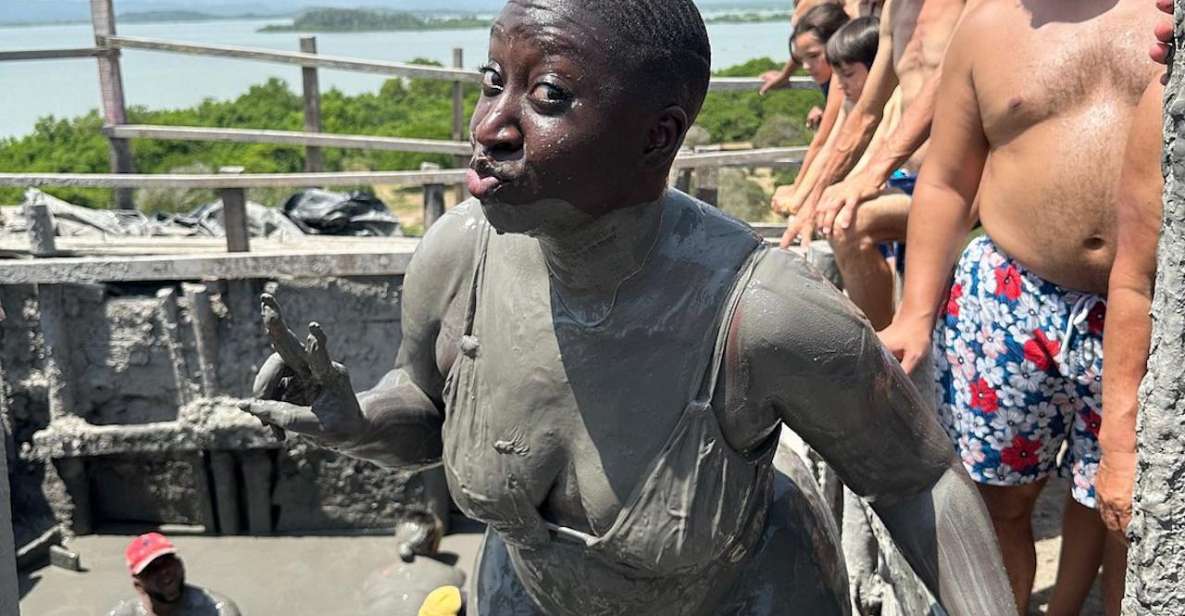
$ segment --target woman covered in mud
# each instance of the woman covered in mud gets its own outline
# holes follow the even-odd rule
[[[847,614],[845,573],[831,520],[791,455],[773,464],[783,421],[830,461],[848,487],[869,500],[923,580],[954,616],[1015,613],[995,539],[980,500],[931,412],[851,304],[791,253],[767,248],[746,225],[665,186],[670,166],[703,101],[710,77],[710,48],[703,21],[691,0],[510,0],[494,24],[481,95],[471,126],[475,147],[468,187],[476,198],[448,212],[423,239],[404,279],[402,340],[395,368],[375,389],[354,395],[346,369],[330,360],[325,333],[313,323],[305,346],[284,325],[274,299],[265,296],[263,314],[276,350],[257,377],[257,398],[242,407],[270,426],[306,435],[324,446],[393,467],[420,468],[443,463],[453,496],[464,513],[489,525],[468,608],[486,616],[725,615]]]

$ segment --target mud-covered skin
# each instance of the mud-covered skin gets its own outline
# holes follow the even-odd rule
[[[845,298],[793,254],[769,250],[756,269],[733,322],[721,386],[714,403],[725,439],[737,450],[746,451],[765,441],[783,420],[826,457],[849,486],[870,500],[912,563],[953,614],[1008,614],[1013,608],[999,564],[998,551],[979,500],[962,470],[956,467],[944,435],[898,366],[884,353],[870,328]],[[397,467],[410,463],[403,450],[423,451],[422,441],[445,411],[431,400],[441,400],[444,378],[459,352],[469,283],[484,218],[478,204],[472,201],[450,212],[433,228],[413,260],[404,287],[404,336],[396,371],[374,390],[359,395],[371,429],[347,452]],[[613,503],[617,493],[606,487],[595,489],[572,479],[573,461],[554,457],[540,467],[553,470],[538,477],[523,477],[527,490],[538,495],[537,508],[564,516],[552,522],[591,531],[588,503]],[[581,613],[617,613],[602,601],[623,589],[555,589],[574,601],[597,596],[597,606],[573,605]],[[658,394],[642,386],[622,422],[638,421],[638,409],[665,410],[646,403]],[[522,457],[561,455],[537,442],[526,442]],[[803,556],[788,547],[764,557],[791,563]],[[563,440],[568,434],[560,429],[561,451],[588,449],[587,445]],[[661,442],[667,436],[655,429],[636,432]],[[676,613],[698,614],[704,606],[691,605]],[[514,281],[502,281],[503,292],[515,293]],[[416,383],[441,384],[426,394]],[[596,453],[608,457],[616,450],[604,446]],[[515,351],[530,354],[534,345],[525,344]],[[414,417],[425,417],[428,422],[412,426]],[[522,575],[512,568],[499,576]],[[605,389],[622,385],[606,382]],[[672,192],[671,199],[687,199]],[[645,466],[633,470],[640,477]]]
[[[353,402],[345,370],[327,358],[318,330],[303,350],[279,321],[269,328],[285,363],[309,363],[308,407],[280,402],[251,402],[246,408],[268,423],[307,435],[356,456],[397,467],[443,463],[460,507],[490,526],[492,551],[502,544],[507,558],[484,560],[475,599],[499,601],[488,616],[543,611],[552,616],[657,613],[684,616],[715,614],[846,614],[848,601],[834,532],[820,532],[818,508],[805,506],[807,480],[790,485],[769,459],[782,421],[791,426],[830,462],[855,491],[869,498],[903,551],[954,616],[1012,613],[1011,599],[985,512],[930,411],[851,304],[791,253],[769,250],[742,224],[665,186],[667,172],[700,101],[629,69],[647,35],[665,37],[690,49],[682,57],[706,89],[708,70],[702,21],[687,0],[633,0],[592,4],[568,0],[513,0],[492,29],[488,80],[472,121],[475,152],[470,187],[478,198],[445,214],[423,239],[404,279],[402,342],[394,373]],[[272,369],[257,388],[282,399],[293,380]],[[656,21],[640,36],[614,9],[635,17],[681,24],[673,34]],[[701,475],[700,462],[718,482],[687,480]],[[708,371],[715,349],[722,351],[721,368]],[[670,498],[635,500],[642,493]],[[739,296],[727,293],[740,280]]]

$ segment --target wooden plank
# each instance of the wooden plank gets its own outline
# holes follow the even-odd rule
[[[322,133],[321,103],[319,84],[318,69],[314,67],[302,67],[302,85],[304,105],[304,124],[306,133]],[[306,156],[305,165],[305,172],[322,172],[324,168],[321,149],[316,146],[306,146],[305,151]],[[316,37],[300,37],[300,48],[302,53],[317,54],[317,48]]]
[[[44,60],[90,58],[98,57],[104,50],[93,48],[47,49],[0,51],[0,62],[11,61],[27,61]]]
[[[111,36],[106,39],[107,44],[117,49],[135,49],[250,60],[264,62],[398,76],[419,79],[453,81],[479,82],[481,77],[479,72],[349,57],[334,56],[226,45],[210,45],[141,37]]]
[[[463,168],[467,166],[473,149],[469,144],[468,139],[469,131],[465,116],[464,102],[463,83],[459,82],[453,82],[453,121],[452,140],[459,142],[465,142],[468,150],[459,153],[454,159],[454,167]],[[453,48],[453,67],[457,69],[464,69],[464,48]],[[466,184],[462,182],[455,186],[455,199],[458,204],[469,197]]]
[[[467,157],[473,150],[467,142],[363,135],[322,134],[318,132],[283,131],[277,130],[144,125],[120,125],[103,129],[111,136],[130,139],[141,138],[192,141],[220,141],[242,143],[264,143],[321,147],[331,147],[458,155]]]
[[[401,251],[358,251],[333,254],[324,252],[242,253],[220,255],[58,258],[31,260],[0,261],[0,284],[60,284],[86,282],[177,281],[212,279],[224,280],[369,276],[392,276],[404,274],[415,249],[407,248]]]
[[[57,186],[106,188],[120,187],[159,188],[235,188],[282,187],[315,185],[330,186],[350,186],[360,184],[382,184],[405,185],[445,184],[463,182],[467,171],[462,169],[432,171],[360,172],[268,174],[247,174],[232,176],[213,174],[67,174],[41,173],[0,173],[0,186],[32,187]],[[706,166],[796,165],[807,148],[768,148],[746,151],[693,154],[677,158],[674,165],[675,169]]]
[[[226,239],[210,237],[133,237],[113,236],[109,238],[65,237],[57,238],[58,257],[99,256],[122,256],[226,254]],[[279,240],[254,237],[251,243],[253,252],[274,253],[297,252],[337,254],[357,252],[399,251],[415,247],[417,240],[413,238],[365,238],[322,236],[302,236],[298,238]],[[0,242],[0,251],[28,255],[28,244],[18,236],[9,236],[13,238]]]
[[[97,57],[101,97],[105,126],[127,124],[125,99],[118,51],[108,51],[106,40],[116,34],[115,12],[111,0],[91,0],[92,21],[96,45],[106,51]],[[135,169],[130,145],[124,138],[108,137],[112,172],[120,174],[133,173]],[[134,209],[133,191],[129,187],[119,187],[115,193],[116,206],[121,209]]]
[[[105,38],[105,44],[118,49],[135,49],[229,58],[330,69],[400,76],[408,78],[479,83],[481,79],[480,72],[454,68],[447,68],[338,56],[334,56],[237,46],[200,44],[163,39],[112,35]],[[718,77],[711,80],[710,91],[756,91],[763,83],[759,77]],[[798,89],[818,89],[817,85],[809,77],[792,77],[789,88]],[[100,3],[106,0],[91,0]]]
[[[735,92],[752,91],[758,90],[764,82],[758,77],[714,77],[710,84],[709,91],[722,92],[731,91]],[[818,85],[808,77],[791,77],[789,89],[818,89]]]
[[[214,174],[65,174],[43,173],[0,173],[0,186],[31,187],[57,186],[68,187],[113,188],[125,187],[144,188],[252,188],[308,186],[351,186],[363,184],[417,185],[460,182],[464,180],[466,171],[458,169],[431,172],[409,171],[385,172],[360,172],[265,174],[246,174],[234,176]]]
[[[799,164],[808,148],[802,147],[789,147],[787,148],[770,148],[736,151],[728,151],[686,154],[677,157],[672,168],[677,169],[700,167],[746,166],[775,166]]]
[[[423,227],[425,233],[445,212],[445,187],[442,185],[425,185],[423,189]],[[437,166],[435,163],[426,162],[421,165],[422,170],[427,170]]]

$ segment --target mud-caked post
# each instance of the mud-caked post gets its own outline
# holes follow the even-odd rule
[[[54,221],[47,204],[42,203],[26,203],[23,208],[23,214],[26,220],[26,225],[30,246],[30,254],[35,257],[50,257],[56,255],[57,251],[56,247]]]
[[[1185,90],[1185,58],[1179,51],[1185,40],[1185,0],[1175,0],[1176,55],[1165,94],[1163,167],[1165,176],[1162,230],[1158,251],[1158,265],[1152,309],[1153,327],[1148,368],[1140,393],[1140,408],[1137,426],[1138,456],[1132,520],[1129,530],[1131,541],[1123,614],[1134,616],[1176,616],[1185,614],[1185,591],[1180,580],[1185,564],[1185,485],[1185,364],[1180,360],[1185,354],[1185,226]]]
[[[105,129],[127,124],[126,110],[120,61],[120,51],[109,44],[108,37],[116,35],[115,13],[112,0],[90,0],[96,47],[100,50],[97,59]],[[135,173],[130,143],[125,139],[108,136],[111,168],[114,173]],[[114,193],[116,207],[120,209],[134,209],[133,189],[129,188],[117,188]]]
[[[321,108],[318,69],[312,66],[304,66],[302,70],[303,96],[304,102],[304,124],[306,132],[315,133],[322,133]],[[317,146],[306,146],[305,171],[310,173],[323,172],[324,166],[321,148]],[[316,37],[300,37],[300,51],[309,54],[317,54],[317,48]]]
[[[7,455],[8,440],[6,427],[0,423],[0,442],[0,614],[19,616],[17,572],[15,555],[16,554],[11,516],[11,493],[8,480]]]

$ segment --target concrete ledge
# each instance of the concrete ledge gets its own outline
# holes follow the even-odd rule
[[[64,284],[90,282],[169,281],[215,279],[227,280],[401,275],[405,273],[415,247],[411,245],[399,252],[362,250],[335,254],[322,252],[228,253],[187,256],[91,257],[7,261],[0,263],[0,284]]]
[[[78,417],[67,417],[54,421],[51,426],[33,435],[33,448],[26,455],[34,459],[47,460],[111,455],[213,450],[274,449],[282,445],[258,421],[237,409],[234,399],[221,398],[199,400],[181,409],[181,417],[178,421],[136,425],[93,425]]]

